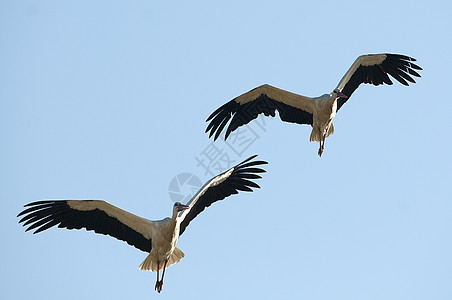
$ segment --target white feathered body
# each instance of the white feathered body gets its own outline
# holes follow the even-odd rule
[[[165,260],[168,260],[166,267],[168,267],[180,261],[185,256],[183,252],[178,248],[176,246],[179,236],[179,224],[178,220],[171,218],[166,218],[159,221],[154,221],[154,224],[158,230],[153,231],[156,233],[152,236],[152,247],[150,253],[139,267],[142,270],[148,270],[156,272],[163,269]]]
[[[336,114],[337,110],[337,103],[336,98],[329,94],[325,94],[321,96],[313,99],[313,106],[314,110],[313,117],[313,127],[310,138],[310,142],[320,142],[322,139],[322,137],[325,133],[327,138],[329,136],[334,132],[334,127],[332,122]]]

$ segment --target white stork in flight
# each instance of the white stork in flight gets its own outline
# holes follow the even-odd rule
[[[40,232],[56,225],[60,228],[93,230],[97,233],[109,235],[125,242],[149,254],[139,267],[142,270],[149,270],[157,272],[157,280],[154,288],[160,293],[162,289],[164,273],[166,268],[178,262],[184,257],[184,253],[176,246],[179,237],[193,219],[207,207],[214,203],[240,191],[252,192],[252,188],[259,188],[259,185],[251,180],[262,178],[256,173],[265,173],[263,169],[256,167],[268,163],[264,161],[251,161],[258,155],[254,155],[232,168],[208,181],[185,206],[178,202],[174,204],[171,217],[156,221],[151,221],[130,213],[104,201],[98,200],[49,200],[35,202],[25,205],[26,209],[17,215],[24,216],[18,223],[24,222],[23,226],[31,225],[25,231],[37,228],[34,233]],[[159,280],[159,270],[163,270],[161,280]]]
[[[413,62],[417,60],[404,55],[394,54],[370,54],[358,57],[343,77],[332,93],[312,98],[289,92],[267,84],[262,85],[233,99],[217,109],[207,119],[208,125],[206,132],[210,131],[209,137],[215,134],[214,141],[218,138],[221,132],[232,117],[225,134],[225,139],[237,128],[248,123],[262,113],[266,116],[275,116],[275,110],[278,110],[281,121],[303,124],[308,124],[313,127],[310,137],[310,141],[320,142],[318,154],[322,155],[324,148],[325,138],[334,133],[333,120],[337,112],[358,87],[362,83],[369,83],[376,86],[385,83],[389,85],[393,84],[389,76],[390,75],[402,84],[408,86],[408,82],[415,83],[414,79],[409,75],[421,77],[415,70],[423,70]]]

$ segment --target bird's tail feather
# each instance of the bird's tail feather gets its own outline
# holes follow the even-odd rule
[[[317,130],[313,129],[310,136],[310,141],[313,142],[320,142],[321,140],[321,136],[319,130]],[[328,129],[326,136],[327,137],[334,133],[334,127],[332,123],[331,123]]]
[[[171,256],[170,257],[167,263],[167,267],[168,267],[179,262],[185,255],[179,248],[175,247],[175,249]]]
[[[149,254],[139,267],[139,269],[145,271],[145,270],[149,270],[155,272],[157,272],[157,260],[154,255],[150,254]],[[166,265],[167,268],[174,264],[179,262],[185,255],[179,248],[175,247],[175,248]],[[159,265],[159,270],[162,270],[164,266],[164,262],[160,262]]]
[[[310,138],[310,142],[319,142],[320,140],[320,134],[318,130],[313,129],[311,132]]]
[[[326,137],[328,137],[332,134],[334,133],[334,128],[333,123],[331,123],[328,130]]]

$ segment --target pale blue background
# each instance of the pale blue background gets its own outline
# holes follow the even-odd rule
[[[0,1],[1,199],[1,299],[232,299],[452,299],[452,230],[451,87],[451,1],[222,1]],[[417,58],[423,75],[413,86],[360,87],[335,118],[335,134],[327,139],[324,157],[317,157],[317,143],[309,143],[310,128],[268,119],[257,140],[239,157],[220,142],[216,144],[236,162],[256,152],[269,163],[259,191],[234,196],[205,210],[188,228],[177,244],[187,256],[168,270],[162,294],[154,293],[155,273],[137,270],[146,254],[115,239],[81,231],[52,229],[38,235],[26,234],[15,217],[25,203],[43,199],[102,199],[152,220],[169,216],[172,204],[168,194],[169,181],[182,171],[196,174],[203,182],[209,178],[195,161],[212,141],[204,134],[206,117],[221,104],[265,82],[309,97],[331,92],[357,55],[381,52],[403,53]]]

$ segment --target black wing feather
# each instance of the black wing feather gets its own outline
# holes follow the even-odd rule
[[[257,179],[262,177],[254,173],[262,173],[267,172],[261,168],[251,167],[252,166],[257,166],[267,164],[267,161],[249,161],[258,155],[255,155],[235,166],[231,175],[225,180],[218,185],[209,187],[205,193],[200,197],[190,210],[180,225],[180,235],[184,232],[189,223],[200,213],[207,207],[217,201],[222,200],[231,195],[236,194],[240,191],[244,191],[253,192],[252,188],[260,188],[260,186],[254,182],[247,179]]]
[[[384,84],[391,85],[393,84],[388,75],[388,74],[402,84],[408,86],[408,82],[415,83],[415,80],[410,76],[421,77],[415,70],[422,70],[422,68],[413,63],[416,59],[403,55],[397,54],[386,54],[386,58],[380,65],[364,66],[359,66],[348,82],[341,91],[349,98],[339,98],[337,102],[337,111],[346,102],[361,83],[366,83],[376,85]]]
[[[214,141],[218,138],[228,121],[232,118],[226,131],[225,138],[226,140],[231,132],[257,118],[259,114],[263,114],[266,116],[270,116],[274,117],[277,109],[278,112],[282,121],[300,124],[308,124],[312,125],[313,121],[312,114],[303,110],[291,106],[268,97],[268,96],[264,93],[254,100],[244,104],[240,104],[236,102],[236,98],[228,102],[213,112],[206,121],[210,122],[207,127],[205,132],[209,132],[209,137],[214,136]]]
[[[86,211],[82,211],[71,208],[68,204],[66,200],[50,200],[46,201],[40,201],[28,204],[24,207],[29,207],[17,215],[24,216],[18,223],[26,222],[22,226],[31,225],[25,230],[28,231],[37,228],[33,233],[38,233],[56,225],[60,228],[75,229],[80,229],[84,228],[89,231],[92,230],[97,233],[111,236],[123,241],[143,251],[147,252],[151,252],[151,240],[146,238],[140,233],[122,223],[117,219],[106,214],[103,210],[97,209]]]

